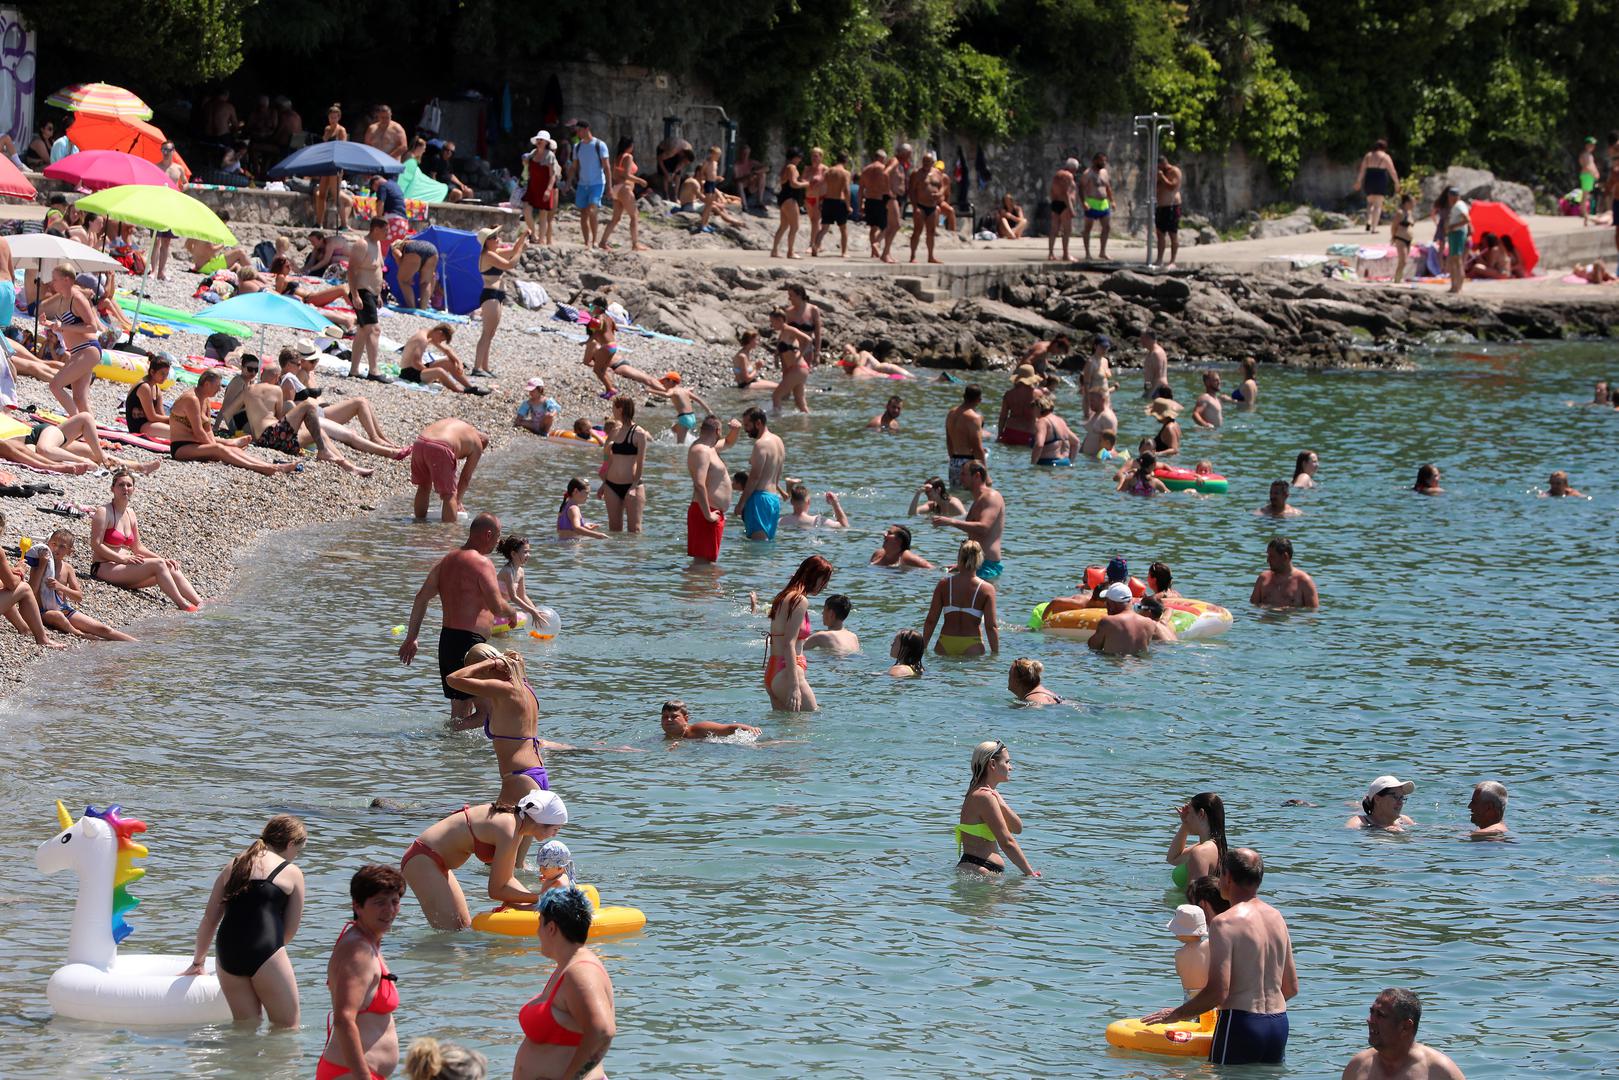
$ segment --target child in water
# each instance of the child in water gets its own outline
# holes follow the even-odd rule
[[[663,703],[660,721],[666,740],[693,740],[714,737],[725,737],[742,732],[758,735],[762,729],[752,725],[737,723],[721,723],[709,721],[691,722],[688,709],[684,702],[679,700],[670,700]]]
[[[899,631],[891,643],[890,655],[896,661],[885,674],[894,678],[916,678],[923,674],[923,660],[925,643],[920,632],[913,629]]]
[[[803,649],[825,649],[836,654],[849,654],[859,651],[859,642],[855,633],[844,628],[846,620],[852,610],[852,602],[845,594],[832,594],[825,601],[821,618],[826,629],[811,634],[804,642]]]
[[[527,398],[518,404],[512,426],[544,436],[549,435],[560,411],[560,407],[554,399],[547,396],[544,379],[532,378],[527,382]]]
[[[582,506],[589,496],[589,486],[584,479],[576,477],[570,479],[559,512],[556,526],[559,539],[577,539],[586,537],[606,540],[606,534],[583,518]]]
[[[539,888],[535,891],[541,895],[555,888],[567,889],[574,887],[573,862],[570,849],[560,840],[550,839],[541,844],[535,851],[534,864],[540,879]]]
[[[1175,915],[1166,927],[1182,944],[1175,954],[1175,967],[1188,1000],[1206,987],[1209,974],[1209,949],[1205,914],[1199,906],[1184,904],[1177,907]]]
[[[1116,449],[1117,436],[1115,431],[1102,431],[1099,436],[1101,447],[1097,455],[1099,461],[1107,462],[1111,461],[1126,462],[1130,460],[1129,451]],[[1150,444],[1152,439],[1142,441]]]
[[[527,614],[532,624],[537,625],[542,620],[539,612],[526,593],[524,568],[530,553],[530,545],[524,536],[509,534],[498,543],[496,550],[507,561],[497,573],[497,582],[502,596],[511,607]]]

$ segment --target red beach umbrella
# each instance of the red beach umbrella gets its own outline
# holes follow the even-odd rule
[[[127,153],[111,150],[87,150],[67,156],[43,169],[44,176],[73,183],[83,190],[91,191],[130,184],[177,187],[157,164]]]
[[[69,140],[79,151],[94,150],[117,150],[156,164],[161,159],[161,146],[167,139],[163,132],[154,125],[138,119],[81,112],[76,114],[67,132]],[[175,160],[181,164],[189,181],[192,172],[176,152]]]
[[[28,200],[32,200],[37,196],[37,191],[24,175],[9,158],[0,155],[0,196]]]
[[[1474,244],[1485,231],[1500,236],[1509,236],[1521,258],[1526,274],[1532,274],[1538,262],[1539,255],[1528,226],[1518,214],[1503,203],[1487,201],[1474,201],[1471,205],[1470,215]]]

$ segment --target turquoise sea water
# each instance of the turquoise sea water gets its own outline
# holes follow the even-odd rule
[[[1574,345],[1441,354],[1413,375],[1266,373],[1259,412],[1235,415],[1218,436],[1187,431],[1187,461],[1207,455],[1232,481],[1230,495],[1133,500],[1111,493],[1098,467],[1043,472],[998,449],[990,467],[1009,504],[999,659],[930,662],[921,682],[880,678],[894,631],[921,626],[935,573],[867,569],[878,536],[943,462],[940,422],[955,388],[905,384],[905,432],[888,438],[860,430],[893,387],[823,381],[815,417],[782,419],[791,474],[844,493],[854,528],[748,546],[729,533],[719,573],[687,568],[683,452],[653,448],[647,534],[570,547],[548,540],[565,477],[595,470],[579,451],[536,442],[481,473],[472,503],[537,539],[529,593],[563,613],[563,635],[550,645],[522,638],[547,738],[644,750],[551,755],[552,780],[575,816],[564,837],[606,901],[645,909],[647,931],[599,948],[616,984],[619,1032],[606,1064],[612,1076],[945,1076],[1186,1077],[1216,1072],[1202,1063],[1113,1052],[1101,1039],[1107,1022],[1177,1001],[1165,852],[1178,802],[1205,788],[1223,794],[1232,839],[1265,854],[1265,893],[1290,921],[1300,974],[1286,1074],[1332,1076],[1365,1041],[1365,1009],[1384,985],[1414,986],[1426,1000],[1421,1038],[1450,1052],[1471,1079],[1612,1071],[1618,842],[1606,822],[1616,773],[1614,552],[1619,415],[1565,406],[1613,369],[1602,347]],[[493,758],[478,735],[448,734],[429,657],[401,669],[387,628],[404,621],[422,574],[461,532],[394,514],[276,537],[225,604],[146,626],[140,646],[83,651],[5,709],[0,789],[0,1014],[11,1040],[0,1074],[252,1078],[311,1076],[324,1036],[324,962],[346,912],[346,880],[362,861],[394,861],[422,827],[493,792]],[[55,797],[75,808],[117,800],[152,827],[130,951],[187,953],[214,874],[277,811],[308,821],[309,907],[293,949],[305,1025],[296,1034],[123,1033],[50,1018],[43,983],[64,958],[75,882],[36,873],[33,848],[53,834]],[[550,965],[523,940],[431,933],[411,900],[384,949],[401,985],[400,1036],[446,1035],[489,1053],[492,1077],[510,1074],[520,1005],[542,987]],[[1238,620],[1226,638],[1117,661],[1020,629],[1030,609],[1112,555],[1170,562],[1182,592],[1231,607]],[[866,652],[810,665],[820,714],[772,715],[761,686],[763,618],[746,610],[749,589],[767,599],[811,551],[831,559]],[[1009,742],[1015,767],[1004,792],[1026,821],[1023,844],[1044,880],[957,881],[951,833],[976,742]],[[1306,516],[1284,526],[1324,599],[1319,614],[1256,614],[1245,602],[1276,524],[1251,513],[1306,446],[1321,454],[1320,488],[1296,497]],[[1370,837],[1341,828],[1372,776],[1392,772],[1416,782],[1408,834]],[[662,744],[657,706],[678,695],[698,718],[761,723],[763,744]],[[1509,785],[1514,844],[1465,843],[1471,785],[1493,777]],[[1009,660],[1034,656],[1071,707],[1017,708],[1004,687]],[[1549,502],[1532,493],[1559,466],[1593,499]],[[918,549],[945,565],[961,536],[917,522]],[[1449,494],[1429,500],[1406,491],[1419,462],[1438,462]],[[1152,428],[1120,398],[1125,436]],[[406,812],[367,809],[377,795],[411,806]],[[462,868],[475,909],[483,878]]]

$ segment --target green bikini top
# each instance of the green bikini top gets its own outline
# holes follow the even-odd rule
[[[985,840],[993,843],[997,842],[995,835],[987,824],[982,823],[974,824],[959,824],[954,827],[955,838],[959,854],[962,849],[962,837],[966,835]]]

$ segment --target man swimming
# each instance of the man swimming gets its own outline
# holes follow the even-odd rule
[[[1250,597],[1251,604],[1274,608],[1303,608],[1314,609],[1320,606],[1316,585],[1309,574],[1293,566],[1293,545],[1288,538],[1279,536],[1272,539],[1267,546],[1267,561],[1269,569],[1258,576]]]

